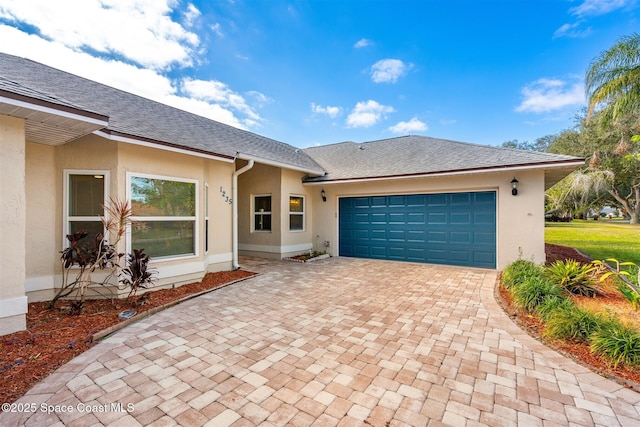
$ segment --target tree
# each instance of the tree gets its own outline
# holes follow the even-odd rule
[[[532,143],[528,141],[521,142],[517,140],[512,140],[502,143],[501,147],[506,148],[518,149],[523,150],[529,151],[546,152],[550,144],[554,141],[555,137],[554,135],[548,135],[537,139]]]
[[[606,191],[610,196],[608,200],[628,213],[631,219],[631,223],[640,223],[640,160],[638,156],[640,149],[640,142],[631,135],[640,131],[636,115],[628,114],[619,117],[615,126],[608,126],[603,123],[608,119],[598,110],[588,122],[584,116],[575,129],[562,131],[549,147],[549,152],[578,156],[588,158],[588,164],[580,172],[585,175],[578,181],[582,185],[589,183]]]
[[[640,34],[634,33],[621,39],[608,50],[601,52],[591,63],[585,77],[585,82],[589,108],[587,116],[588,121],[599,106],[602,108],[601,120],[605,126],[615,123],[622,117],[634,115],[637,121],[638,117],[637,113],[640,109]]]

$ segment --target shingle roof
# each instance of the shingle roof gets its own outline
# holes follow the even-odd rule
[[[323,173],[322,168],[303,152],[287,144],[224,124],[74,75],[44,65],[30,60],[6,54],[0,52],[0,76],[5,83],[2,89],[6,91],[13,90],[24,96],[29,96],[38,100],[58,101],[62,105],[79,106],[88,111],[93,111],[110,117],[107,132],[200,152],[232,158],[238,153],[267,161],[272,161],[282,165],[319,174]]]
[[[538,166],[542,167],[566,163],[576,164],[583,160],[576,157],[511,149],[491,146],[486,146],[421,136],[406,136],[363,143],[347,142],[310,148],[303,150],[326,170],[326,175],[319,177],[309,177],[306,182],[328,182],[340,180],[359,180],[371,178],[392,177],[485,170],[512,167]]]

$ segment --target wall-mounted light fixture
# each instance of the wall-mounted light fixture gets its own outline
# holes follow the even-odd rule
[[[323,202],[326,202],[327,198],[326,200],[326,194],[324,189],[321,190],[321,195]]]
[[[514,177],[511,181],[512,195],[515,196],[518,194],[518,189],[519,181]]]

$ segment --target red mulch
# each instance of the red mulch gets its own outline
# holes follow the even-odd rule
[[[134,296],[126,299],[106,300],[86,300],[81,315],[69,315],[70,307],[69,301],[59,301],[53,310],[47,309],[48,302],[31,303],[28,307],[27,319],[27,330],[0,337],[0,403],[11,403],[18,399],[30,388],[65,363],[88,349],[92,344],[92,336],[100,331],[125,321],[117,316],[125,310],[134,308],[139,313],[174,302],[182,298],[221,286],[230,282],[254,275],[250,272],[239,270],[206,274],[201,282],[184,285],[173,289],[165,289],[148,292],[140,296]]]
[[[640,391],[640,371],[624,366],[619,366],[614,369],[607,360],[600,356],[592,353],[588,343],[560,340],[542,339],[544,325],[537,316],[533,316],[526,313],[519,312],[514,306],[510,294],[501,285],[496,295],[504,310],[515,322],[532,336],[551,348],[600,374],[636,391]],[[582,306],[589,305],[591,309],[600,305],[616,313],[622,313],[628,320],[640,323],[640,313],[633,311],[630,304],[614,286],[604,284],[599,289],[600,294],[595,298],[583,297],[574,297],[574,302]],[[591,259],[572,248],[558,245],[546,244],[547,265],[559,260],[572,259],[585,263],[591,263]]]

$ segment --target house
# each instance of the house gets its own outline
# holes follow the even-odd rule
[[[78,230],[101,231],[99,219],[111,197],[131,201],[139,227],[129,227],[121,251],[144,247],[158,271],[158,286],[177,285],[200,279],[205,273],[237,268],[239,254],[280,258],[314,249],[327,251],[334,256],[354,256],[471,266],[501,269],[519,256],[544,262],[544,190],[584,163],[578,158],[475,145],[416,136],[361,143],[349,142],[301,150],[284,143],[226,125],[15,56],[0,53],[0,335],[24,329],[27,302],[50,299],[61,282],[60,252],[67,243],[66,235]],[[511,195],[514,178],[518,181],[517,195]]]

